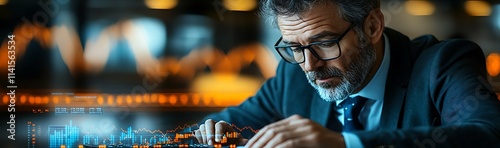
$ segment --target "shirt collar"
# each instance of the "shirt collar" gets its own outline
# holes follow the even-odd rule
[[[390,46],[389,41],[386,35],[384,34],[383,34],[385,42],[384,53],[383,59],[381,65],[374,76],[373,77],[367,85],[357,93],[356,94],[352,94],[348,97],[352,97],[361,96],[370,99],[378,101],[383,101],[385,89],[386,81],[390,63]],[[341,101],[337,101],[337,104],[341,103]]]

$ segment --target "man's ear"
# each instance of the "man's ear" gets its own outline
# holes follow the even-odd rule
[[[371,43],[374,44],[380,41],[381,38],[385,27],[384,17],[380,9],[375,9],[371,11],[365,19],[364,24],[364,31],[368,38],[370,38]]]

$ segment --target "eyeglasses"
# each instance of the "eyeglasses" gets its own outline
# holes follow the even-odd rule
[[[307,49],[318,59],[326,61],[335,59],[341,56],[341,49],[339,43],[342,38],[353,28],[354,24],[351,24],[347,30],[346,30],[336,39],[318,42],[314,42],[308,45],[303,46],[299,45],[287,46],[278,46],[282,40],[282,37],[276,42],[275,47],[276,50],[283,59],[288,62],[294,64],[300,64],[305,62],[305,57],[304,50]]]

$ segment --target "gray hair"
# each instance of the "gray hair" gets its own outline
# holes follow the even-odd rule
[[[364,20],[368,15],[370,11],[375,9],[380,8],[380,0],[262,0],[261,11],[261,16],[273,25],[277,26],[277,16],[281,15],[284,16],[288,16],[299,15],[305,12],[310,10],[315,4],[335,4],[338,8],[340,16],[346,21],[355,24],[353,29],[358,35],[358,37],[363,38],[364,36],[363,30]]]

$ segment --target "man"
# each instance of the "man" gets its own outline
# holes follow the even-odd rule
[[[486,81],[485,60],[480,47],[470,41],[460,40],[437,41],[433,36],[424,36],[411,41],[399,32],[384,27],[384,18],[379,8],[381,3],[377,0],[310,0],[300,1],[278,0],[268,0],[264,3],[264,10],[277,25],[283,35],[276,44],[276,50],[286,62],[281,62],[277,70],[277,75],[266,82],[254,97],[250,98],[237,107],[231,107],[217,114],[211,115],[194,133],[200,143],[211,144],[220,143],[225,132],[236,132],[231,125],[248,126],[260,130],[249,140],[239,135],[235,143],[249,147],[374,147],[382,146],[395,147],[459,147],[500,146],[500,102]]]

